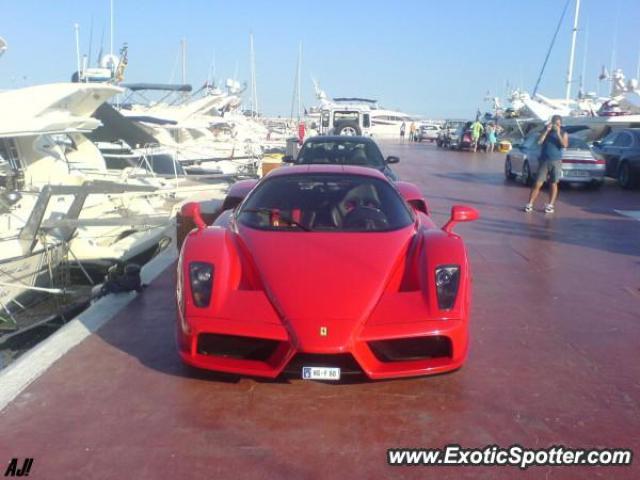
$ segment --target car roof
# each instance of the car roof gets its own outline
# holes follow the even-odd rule
[[[278,168],[271,171],[267,176],[271,177],[293,175],[336,174],[356,175],[365,176],[387,180],[384,174],[379,170],[370,167],[347,165],[308,164],[301,165],[294,164],[285,168]]]

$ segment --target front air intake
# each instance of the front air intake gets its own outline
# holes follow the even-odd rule
[[[273,355],[280,342],[275,340],[259,338],[207,333],[198,334],[197,349],[197,353],[201,355],[210,355],[231,358],[241,360],[266,361]]]
[[[372,341],[367,343],[377,359],[382,362],[416,361],[440,358],[453,358],[452,341],[447,336],[428,336],[424,337],[417,337],[389,340]]]

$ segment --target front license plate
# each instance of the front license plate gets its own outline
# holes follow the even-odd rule
[[[340,380],[341,372],[340,368],[330,367],[302,367],[302,378],[306,380],[324,380],[335,381]]]

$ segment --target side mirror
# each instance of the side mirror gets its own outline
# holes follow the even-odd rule
[[[285,163],[294,163],[294,159],[292,155],[286,155],[282,157],[282,162]]]
[[[386,163],[391,164],[395,164],[399,163],[400,160],[399,157],[395,156],[388,156],[386,159]]]
[[[592,145],[595,147],[600,147],[602,146],[602,142],[598,140],[599,141],[594,141]]]
[[[201,208],[199,203],[195,202],[190,202],[185,204],[181,208],[181,215],[186,218],[190,218],[194,223],[199,230],[205,229],[206,225],[203,219],[201,213]]]
[[[471,207],[463,205],[454,205],[451,210],[451,215],[449,220],[442,228],[442,230],[448,233],[452,233],[453,228],[457,223],[462,222],[474,221],[479,218],[479,214],[477,210]]]

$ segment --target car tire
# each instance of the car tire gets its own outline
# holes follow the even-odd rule
[[[512,180],[515,178],[515,174],[513,174],[511,160],[509,156],[507,156],[505,160],[505,162],[504,171],[506,180]]]
[[[341,124],[337,129],[337,134],[343,136],[361,136],[361,131],[360,127],[356,124],[352,123]]]
[[[634,175],[628,162],[624,160],[620,165],[618,169],[618,174],[617,176],[618,182],[623,189],[631,189],[637,186],[638,180]]]
[[[530,186],[532,183],[532,179],[531,170],[528,161],[525,160],[522,170],[522,183],[526,186]]]

